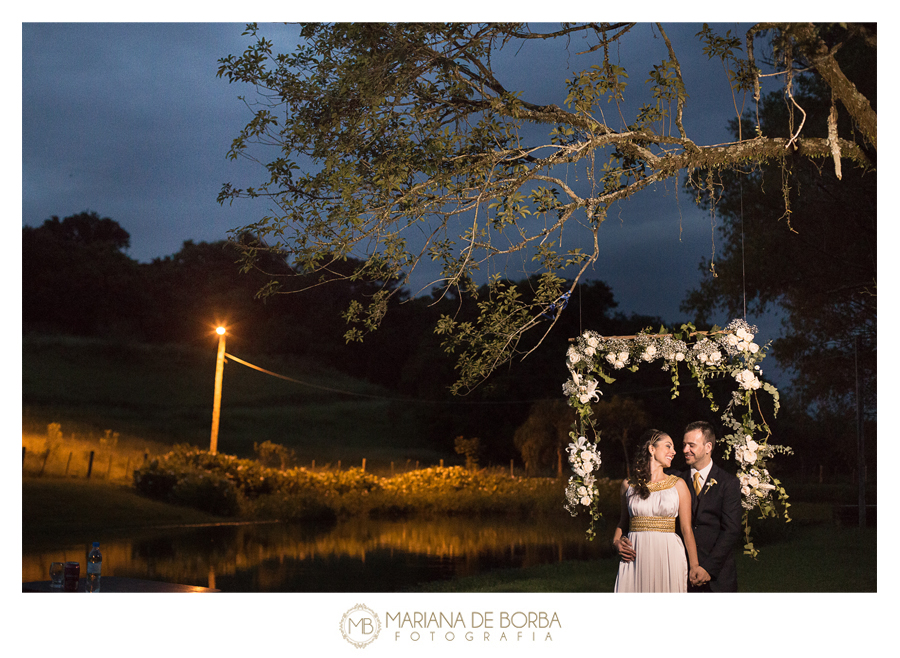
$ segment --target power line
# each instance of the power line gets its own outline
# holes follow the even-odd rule
[[[477,401],[433,400],[414,398],[389,396],[363,393],[333,388],[310,383],[270,371],[243,360],[230,354],[226,353],[226,358],[263,373],[304,386],[316,389],[344,395],[399,402],[433,404],[464,405],[497,405],[530,404],[547,400],[549,398],[526,400],[500,401],[491,401],[487,400]]]

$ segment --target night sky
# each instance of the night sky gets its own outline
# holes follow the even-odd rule
[[[251,116],[239,97],[253,92],[216,77],[219,57],[242,52],[251,40],[241,36],[244,23],[23,23],[22,32],[22,225],[37,226],[54,214],[62,218],[88,209],[118,222],[131,236],[130,256],[142,262],[176,253],[185,240],[210,241],[225,239],[227,231],[263,216],[262,205],[240,200],[230,207],[217,204],[216,197],[224,181],[244,186],[262,181],[263,169],[245,160],[231,161],[225,157],[231,142]],[[700,279],[699,261],[710,258],[714,248],[713,220],[672,179],[613,207],[600,232],[602,254],[588,275],[608,282],[622,312],[659,316],[672,325],[688,319],[678,310],[683,297]],[[700,23],[666,25],[680,60],[690,97],[685,110],[686,131],[700,144],[730,142],[727,124],[736,115],[721,62],[708,62],[695,36]],[[508,88],[525,88],[528,100],[564,105],[564,79],[598,61],[574,54],[585,49],[580,43],[537,58],[534,43],[497,60],[496,67]],[[625,119],[631,121],[650,67],[665,56],[665,45],[649,24],[641,24],[615,54],[630,75]],[[295,43],[296,26],[265,25],[260,32],[286,49]],[[730,29],[742,38],[747,24],[715,24],[718,33]],[[608,107],[606,117],[615,128],[614,106]],[[413,280],[417,288],[431,281],[423,276]],[[513,266],[510,277],[523,274]],[[730,318],[715,318],[721,325]]]

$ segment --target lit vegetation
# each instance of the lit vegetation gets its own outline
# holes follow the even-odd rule
[[[384,478],[357,468],[342,470],[315,470],[299,467],[282,470],[261,465],[258,461],[220,454],[215,455],[189,446],[179,446],[174,450],[152,461],[135,473],[135,488],[139,493],[158,500],[189,506],[218,515],[287,520],[326,520],[358,515],[379,516],[489,514],[522,517],[562,514],[565,481],[552,478],[520,478],[498,469],[471,470],[459,466],[423,468]],[[607,509],[616,510],[618,482],[605,480],[600,484],[606,493]]]

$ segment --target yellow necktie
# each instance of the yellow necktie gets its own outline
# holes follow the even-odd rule
[[[695,494],[699,495],[700,491],[701,491],[700,474],[699,472],[695,472],[693,479]]]

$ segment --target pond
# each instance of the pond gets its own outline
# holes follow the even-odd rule
[[[548,521],[462,518],[387,520],[356,519],[342,522],[323,529],[295,524],[267,523],[158,528],[130,536],[86,537],[85,543],[23,553],[23,582],[47,579],[50,562],[74,560],[83,563],[91,542],[99,540],[103,554],[103,574],[215,588],[225,592],[402,592],[421,583],[483,573],[494,569],[532,566],[567,560],[595,559],[611,554],[607,541],[587,542],[584,537],[585,520],[560,518]]]

